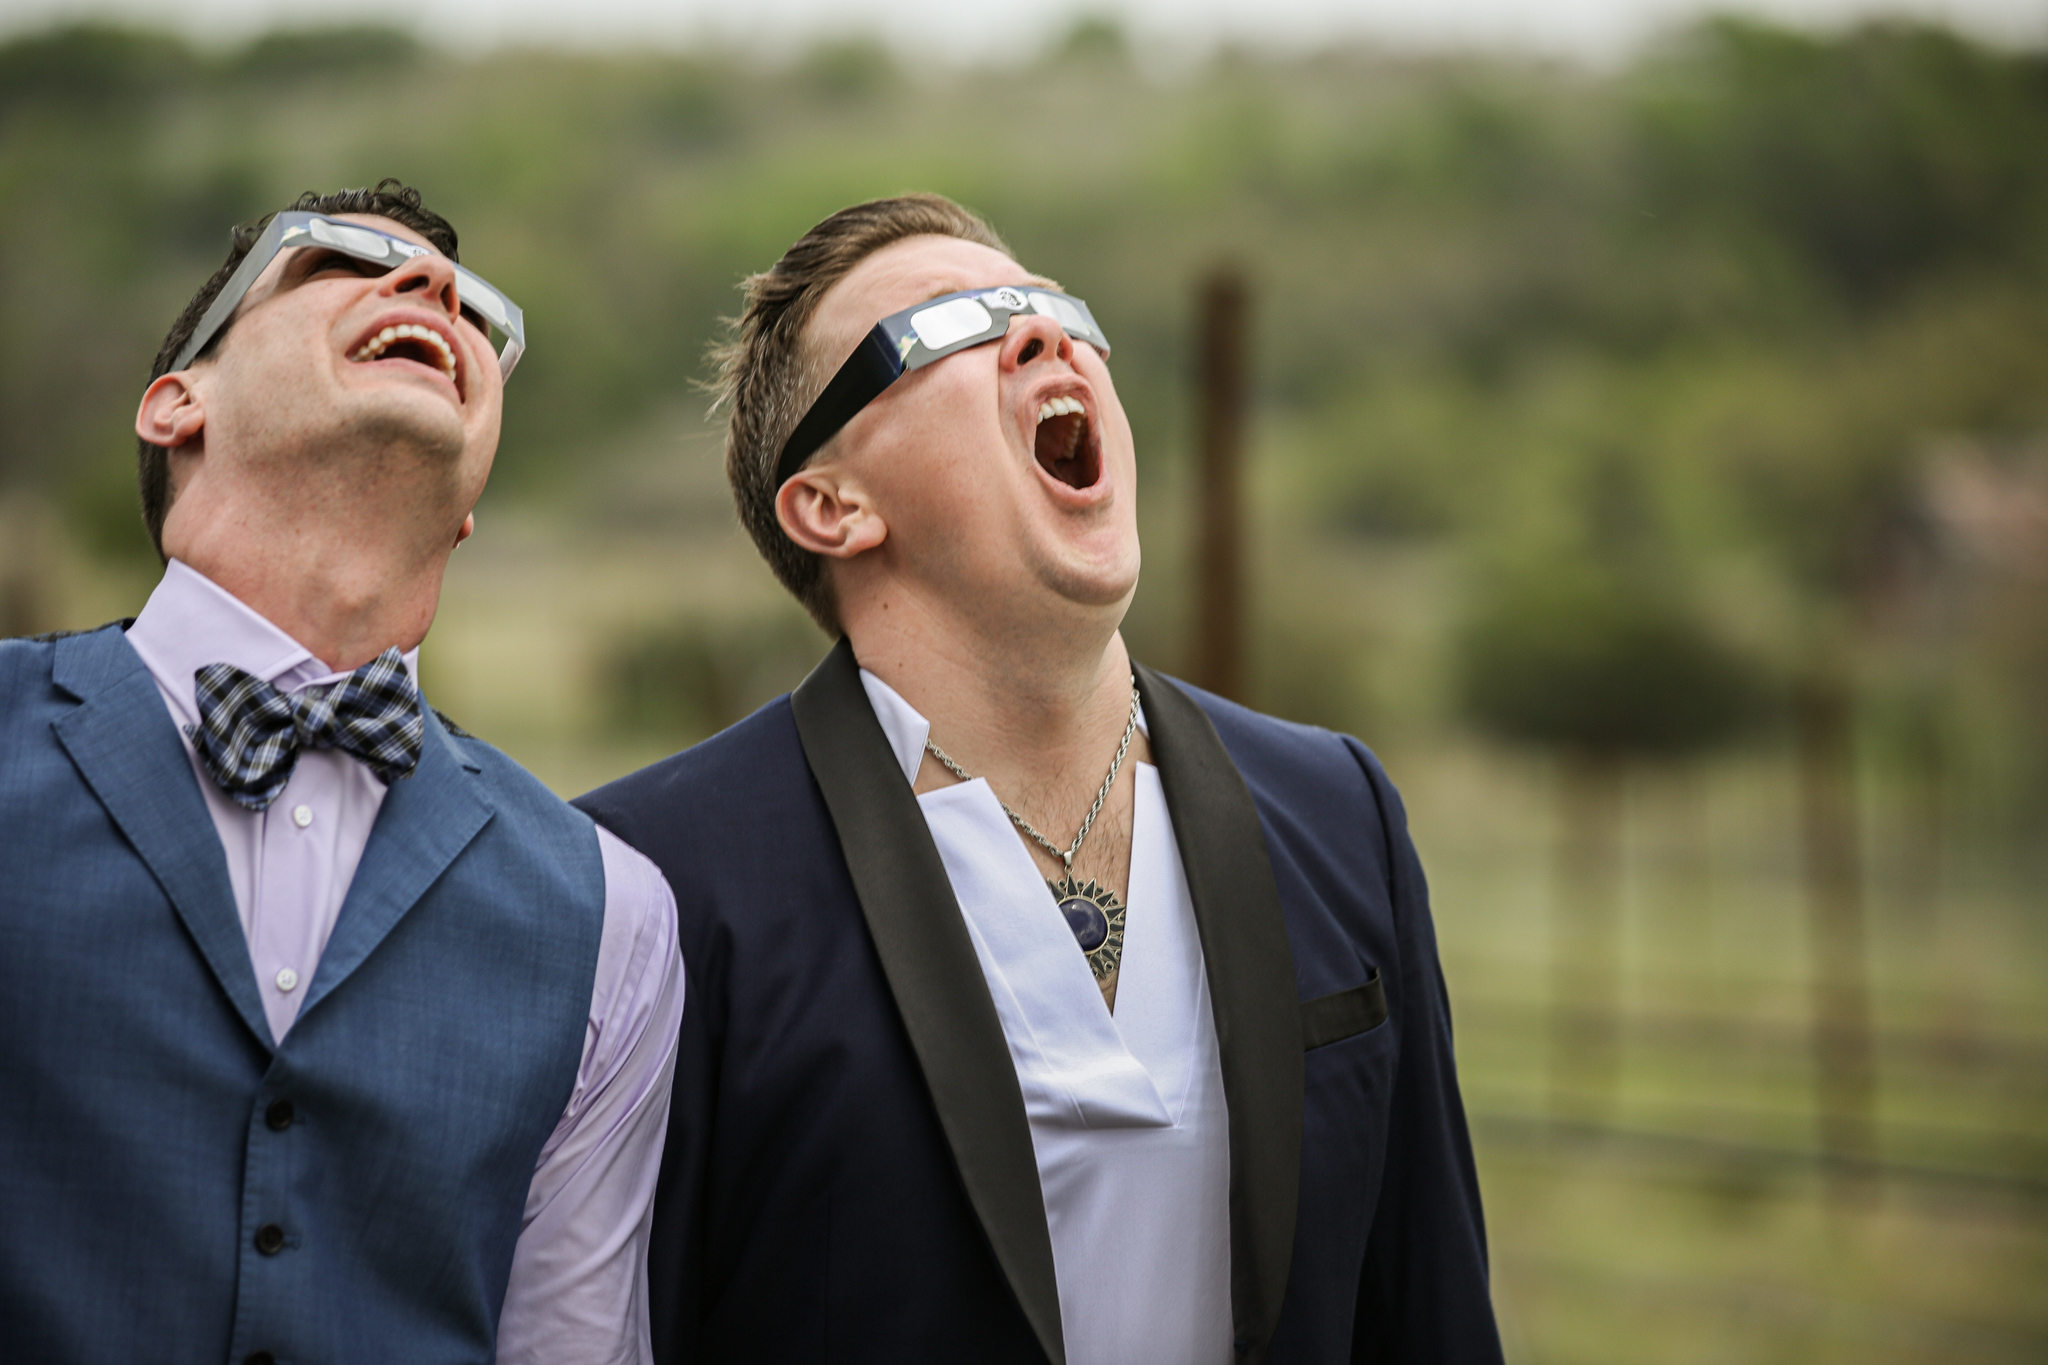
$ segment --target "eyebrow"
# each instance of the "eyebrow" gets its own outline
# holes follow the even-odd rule
[[[923,303],[933,299],[952,294],[968,293],[1004,287],[995,285],[987,286],[968,285],[959,287],[944,287],[936,289],[919,299],[916,303]],[[1025,271],[1023,283],[1027,286],[1064,292],[1058,283],[1047,278]]]
[[[261,274],[238,302],[223,329],[242,317],[250,308],[276,296],[283,288],[292,287],[303,281],[305,273],[303,262],[314,259],[313,253],[332,255],[342,254],[317,243],[284,248],[263,272],[267,275],[272,266],[277,272],[265,292],[258,296],[257,290],[262,280]]]
[[[316,263],[328,259],[351,261],[358,260],[345,252],[317,242],[287,247],[280,255],[280,280],[302,280],[310,267],[309,263]]]
[[[346,253],[318,243],[286,247],[280,270],[280,276],[290,277],[296,273],[303,273],[306,263],[325,257],[346,257]]]
[[[932,299],[983,289],[996,289],[1004,286],[967,286],[963,288],[944,286],[935,289],[909,306],[913,308]],[[1024,283],[1029,286],[1048,289],[1058,292],[1065,292],[1060,284],[1045,277],[1026,271],[1024,275]],[[879,321],[857,334],[863,340]],[[861,342],[857,340],[855,344],[856,350]]]

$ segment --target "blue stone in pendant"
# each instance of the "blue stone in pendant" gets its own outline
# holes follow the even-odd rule
[[[1059,908],[1084,952],[1092,952],[1105,942],[1109,933],[1109,923],[1106,913],[1095,901],[1086,897],[1074,896],[1060,901]]]

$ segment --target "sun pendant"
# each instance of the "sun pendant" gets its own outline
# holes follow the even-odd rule
[[[1092,879],[1082,884],[1069,873],[1058,880],[1048,879],[1046,883],[1069,927],[1083,951],[1096,980],[1100,983],[1118,970],[1124,943],[1126,909],[1113,892]]]

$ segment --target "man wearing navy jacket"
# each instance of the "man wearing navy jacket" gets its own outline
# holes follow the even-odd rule
[[[1106,365],[1110,343],[1084,303],[1020,267],[985,223],[942,198],[914,196],[860,205],[827,218],[747,286],[747,307],[722,358],[730,475],[742,519],[773,569],[838,644],[798,691],[708,742],[588,795],[577,804],[660,865],[674,889],[690,984],[649,1261],[654,1343],[660,1361],[1051,1361],[1058,1365],[1223,1365],[1227,1362],[1498,1362],[1479,1198],[1453,1066],[1448,1011],[1421,874],[1392,785],[1356,740],[1258,715],[1131,663],[1118,629],[1138,581],[1134,444]]]

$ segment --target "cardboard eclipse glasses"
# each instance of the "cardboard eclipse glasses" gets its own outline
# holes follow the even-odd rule
[[[285,248],[320,247],[384,267],[387,272],[418,256],[431,254],[433,249],[366,226],[307,211],[283,211],[274,215],[171,365],[173,371],[185,369],[231,319],[238,305],[268,264]],[[461,310],[478,329],[496,333],[501,340],[498,357],[501,375],[508,378],[525,348],[523,313],[504,294],[461,265],[452,263]]]
[[[1083,300],[1052,290],[1025,285],[965,291],[936,297],[882,319],[863,338],[795,428],[780,455],[776,473],[777,487],[788,480],[818,448],[902,375],[953,354],[1004,337],[1013,315],[1036,314],[1054,318],[1067,335],[1108,355],[1111,347]]]

